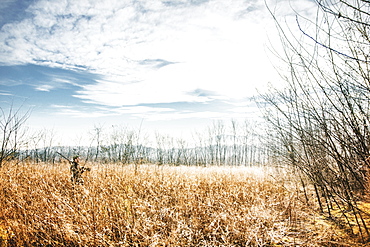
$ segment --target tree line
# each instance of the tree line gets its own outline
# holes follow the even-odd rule
[[[3,137],[2,141],[3,145],[0,158],[0,166],[13,160],[21,162],[36,163],[42,162],[47,163],[53,163],[60,162],[64,159],[58,153],[70,158],[76,155],[80,155],[84,162],[102,163],[135,164],[150,163],[160,165],[167,164],[171,165],[206,166],[212,165],[221,166],[227,165],[236,166],[250,166],[266,164],[269,158],[268,149],[261,143],[261,134],[254,125],[249,121],[240,122],[233,120],[228,124],[223,121],[216,121],[204,131],[194,132],[191,141],[156,133],[150,136],[141,130],[134,129],[121,125],[108,126],[109,128],[99,125],[95,126],[85,135],[89,136],[90,145],[62,146],[55,145],[58,141],[54,130],[43,129],[33,132],[24,128],[25,121],[29,115],[28,113],[19,118],[15,116],[11,118],[3,112],[1,120]],[[12,108],[8,114],[19,115],[19,110],[15,113]],[[9,131],[10,126],[15,130]]]

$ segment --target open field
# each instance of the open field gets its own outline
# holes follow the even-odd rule
[[[327,222],[314,211],[316,207],[313,197],[308,205],[292,175],[262,168],[200,167],[177,167],[146,165],[141,165],[136,172],[133,166],[107,165],[103,166],[93,165],[90,173],[84,174],[85,186],[72,186],[70,181],[69,166],[65,164],[55,165],[39,164],[37,165],[8,165],[0,168],[0,246],[195,246],[360,246],[351,243],[342,231]]]

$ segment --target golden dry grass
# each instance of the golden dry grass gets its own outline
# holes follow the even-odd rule
[[[85,174],[85,186],[74,186],[70,183],[69,168],[66,164],[57,165],[40,164],[36,165],[8,165],[0,169],[0,246],[194,246],[351,246],[335,227],[320,219],[308,205],[300,199],[302,197],[288,174],[270,176],[268,172],[260,169],[230,168],[175,167],[147,165],[140,166],[136,174],[133,166],[106,165],[102,166],[95,165],[90,173]]]

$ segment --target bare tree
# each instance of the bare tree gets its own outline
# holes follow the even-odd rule
[[[96,126],[98,125],[95,125],[93,131],[94,137],[93,135],[93,140],[95,140],[97,145],[96,147],[95,160],[96,161],[97,161],[100,153],[101,147],[102,137],[103,127],[102,125]]]
[[[286,89],[272,89],[262,96],[268,104],[266,118],[270,125],[270,131],[274,129],[274,152],[280,154],[284,161],[291,166],[296,168],[309,179],[314,186],[320,209],[331,217],[334,205],[342,211],[343,216],[348,219],[346,215],[349,211],[354,215],[362,238],[369,234],[366,224],[357,205],[357,201],[366,188],[368,165],[365,159],[369,156],[370,84],[370,72],[369,68],[370,56],[370,1],[361,0],[327,1],[316,1],[317,7],[317,16],[311,19],[296,15],[296,26],[302,35],[291,35],[291,27],[283,27],[282,23],[277,20],[273,12],[283,48],[280,58],[286,66],[285,71],[281,72],[282,77],[286,83]],[[348,224],[351,230],[352,225]]]
[[[21,107],[17,109],[14,109],[12,104],[8,110],[6,110],[0,107],[0,127],[1,135],[0,139],[1,143],[0,158],[0,167],[7,163],[10,159],[16,158],[17,153],[22,143],[25,132],[21,129],[29,116],[29,110],[24,113],[21,112]]]

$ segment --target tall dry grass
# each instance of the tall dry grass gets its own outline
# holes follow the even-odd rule
[[[298,246],[336,246],[341,240],[337,230],[318,219],[314,212],[301,198],[293,180],[288,179],[288,174],[270,176],[268,172],[256,169],[236,168],[162,167],[152,165],[140,166],[136,173],[133,166],[106,165],[102,166],[92,166],[92,172],[85,174],[85,186],[73,186],[70,181],[69,168],[66,164],[57,165],[40,164],[36,165],[11,165],[0,168],[0,246]]]

